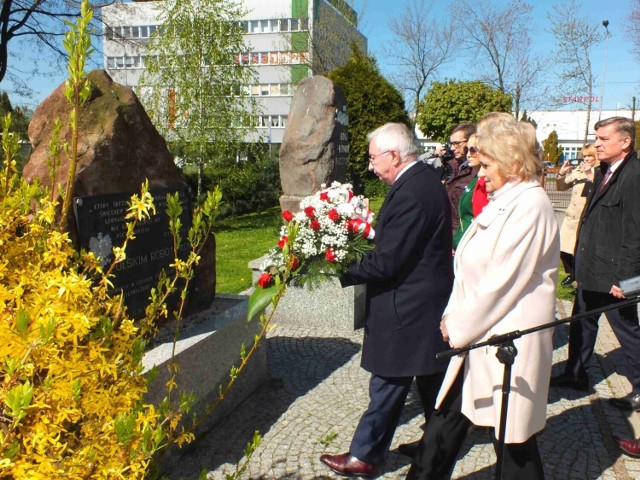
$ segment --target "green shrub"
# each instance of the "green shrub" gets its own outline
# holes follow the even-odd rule
[[[277,158],[270,158],[266,155],[261,155],[256,158],[251,158],[245,161],[230,160],[224,163],[220,162],[216,165],[208,167],[204,170],[203,187],[204,192],[211,190],[215,184],[219,186],[225,199],[220,212],[222,217],[261,211],[278,205],[281,190],[279,172],[279,164]],[[197,172],[185,170],[185,177],[195,192],[197,183]]]
[[[390,187],[386,184],[377,178],[367,178],[364,182],[364,196],[370,199],[375,198],[384,198],[388,192]]]

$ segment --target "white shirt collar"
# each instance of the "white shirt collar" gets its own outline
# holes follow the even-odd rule
[[[413,161],[409,163],[401,170],[400,170],[396,177],[394,181],[394,184],[401,176],[401,175],[405,173],[406,171],[417,163],[416,161]]]

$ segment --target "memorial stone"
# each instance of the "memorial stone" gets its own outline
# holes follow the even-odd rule
[[[164,193],[179,191],[184,198],[188,188],[163,138],[156,129],[132,89],[115,83],[104,70],[95,70],[87,75],[91,90],[90,98],[80,110],[78,117],[78,162],[73,189],[74,195],[82,204],[76,202],[68,220],[70,236],[77,245],[88,247],[87,241],[94,237],[94,245],[105,248],[108,236],[114,246],[119,246],[115,237],[123,234],[124,206],[132,193],[139,193],[142,183],[147,179],[151,192],[163,192],[156,200],[164,202]],[[60,119],[62,125],[60,136],[64,142],[70,140],[69,118],[70,106],[64,94],[65,86],[63,82],[36,108],[29,126],[29,136],[33,149],[22,175],[29,181],[36,179],[59,195],[58,188],[66,188],[70,161],[63,152],[52,184],[49,176],[48,157],[55,119]],[[200,253],[201,261],[197,268],[192,291],[188,298],[187,313],[209,308],[215,296],[215,242],[212,238]],[[130,249],[143,248],[150,252],[165,252],[173,243],[154,229],[155,235],[145,238],[141,236],[129,244]],[[149,275],[143,268],[134,269],[124,281],[125,296],[130,295],[129,288],[136,290],[149,283]],[[163,208],[157,205],[158,218],[138,227],[141,232],[167,217]],[[99,226],[88,221],[93,213],[112,224]],[[84,225],[78,225],[75,214],[82,216]],[[162,247],[158,241],[163,238],[167,243]],[[128,251],[129,260],[137,256]],[[185,211],[190,212],[190,206],[185,204]],[[109,228],[117,226],[118,232]]]
[[[334,181],[345,183],[349,156],[348,117],[345,96],[341,89],[325,76],[314,76],[302,80],[298,85],[291,104],[288,121],[280,151],[280,175],[283,193],[279,201],[283,210],[298,211],[301,199],[318,191],[323,183],[327,185]]]

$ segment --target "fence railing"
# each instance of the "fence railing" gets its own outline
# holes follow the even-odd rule
[[[571,196],[571,190],[561,191],[556,191],[556,182],[554,177],[547,176],[544,183],[544,187],[547,194],[555,209],[566,209],[569,204]]]

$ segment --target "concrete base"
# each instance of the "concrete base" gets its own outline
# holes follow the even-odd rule
[[[275,313],[272,323],[288,325],[329,326],[335,331],[351,331],[355,328],[363,328],[366,311],[366,287],[362,285],[342,288],[338,279],[334,276],[315,288],[289,286],[286,293],[280,302]],[[262,257],[251,261],[248,265],[252,271],[253,285],[262,272],[258,269],[263,261]],[[271,308],[269,307],[266,314],[270,313]]]
[[[280,206],[282,211],[288,210],[294,213],[300,212],[300,202],[304,197],[297,196],[291,195],[282,195],[279,199]]]
[[[261,327],[256,319],[250,323],[246,320],[248,297],[241,295],[217,295],[209,309],[192,316],[180,333],[175,348],[175,361],[179,367],[176,382],[178,386],[172,393],[172,398],[178,399],[181,392],[193,393],[196,398],[193,411],[199,419],[208,407],[217,399],[219,384],[225,385],[229,379],[229,371],[232,365],[239,365],[241,344],[245,344],[248,351],[254,340],[254,336],[260,332]],[[265,346],[261,345],[252,357],[245,370],[241,373],[229,394],[203,424],[210,428],[217,420],[226,415],[258,388],[268,377]],[[161,328],[156,339],[155,346],[146,353],[143,359],[143,366],[148,370],[155,366],[159,369],[156,379],[150,384],[146,400],[156,405],[167,395],[166,384],[170,377],[167,365],[172,356],[174,327],[167,325]]]

